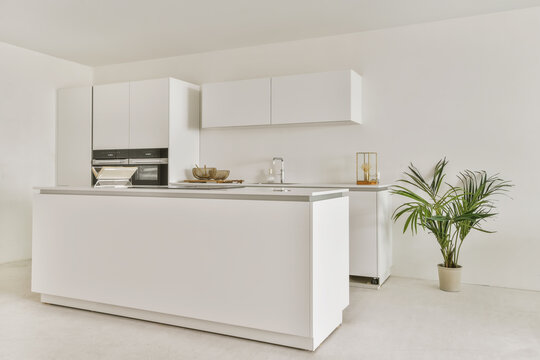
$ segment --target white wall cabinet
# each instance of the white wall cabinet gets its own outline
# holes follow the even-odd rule
[[[271,113],[271,78],[264,78],[262,79],[256,79],[205,84],[202,85],[202,128],[260,125],[270,125],[271,121],[270,117]]]
[[[276,77],[272,77],[272,124],[288,124],[334,122],[352,122],[361,123],[361,111],[360,107],[361,97],[361,77],[352,70]]]
[[[130,97],[129,108],[130,117],[129,121],[130,125],[129,130],[129,148],[137,149],[144,148],[167,148],[169,145],[169,105],[170,79],[166,78],[130,82]]]
[[[344,122],[361,123],[361,76],[351,70],[329,72],[276,77],[271,78],[224,82],[220,83],[202,84],[202,128],[241,126]]]
[[[119,83],[94,86],[93,113],[93,150],[112,149],[127,149],[129,145],[130,111],[130,91],[128,82]]]
[[[57,139],[56,156],[56,185],[87,186],[91,184],[91,178],[89,169],[91,161],[92,137],[92,86],[85,87],[59,89],[57,93],[57,129],[56,133]]]

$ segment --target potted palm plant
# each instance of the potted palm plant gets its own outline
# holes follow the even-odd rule
[[[433,176],[429,181],[424,178],[416,167],[411,163],[408,168],[409,172],[404,172],[405,178],[398,181],[399,185],[392,186],[392,194],[401,196],[408,199],[394,211],[393,218],[396,222],[401,216],[406,216],[403,228],[404,234],[409,228],[413,235],[417,233],[419,227],[434,235],[442,252],[443,262],[438,267],[440,289],[447,291],[459,291],[461,282],[461,266],[459,262],[460,251],[466,237],[474,230],[488,233],[493,232],[482,229],[482,223],[487,219],[497,214],[493,200],[494,196],[505,193],[511,185],[508,181],[503,180],[497,176],[488,176],[485,171],[473,171],[467,170],[458,174],[458,185],[454,186],[444,182],[445,176],[445,168],[448,162],[445,158],[436,163]]]

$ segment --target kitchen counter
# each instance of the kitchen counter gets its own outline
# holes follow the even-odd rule
[[[388,190],[393,185],[391,184],[363,185],[359,185],[347,183],[287,183],[283,184],[277,183],[250,183],[246,184],[242,184],[248,187],[273,187],[300,188],[332,188],[347,189],[351,191],[375,192]]]
[[[32,292],[41,293],[41,302],[135,318],[311,350],[316,349],[342,322],[342,313],[349,303],[349,198],[347,189],[295,188],[288,191],[274,191],[274,187],[255,187],[203,190],[156,188],[132,188],[126,189],[78,187],[45,187],[35,189],[33,204],[32,259]]]
[[[348,183],[286,183],[282,184],[278,183],[244,183],[240,185],[245,187],[258,188],[296,188],[319,189],[347,189],[352,192],[352,191],[365,192],[377,192],[389,190],[392,184],[363,185],[359,185]],[[219,186],[223,184],[205,183],[205,185],[210,186]],[[179,182],[178,185],[182,185],[187,183]]]
[[[42,194],[86,195],[117,196],[158,197],[183,198],[231,199],[246,200],[268,200],[291,201],[305,201],[310,202],[339,197],[347,196],[348,190],[345,188],[309,188],[305,187],[299,188],[293,188],[277,185],[259,186],[234,187],[226,189],[193,189],[158,187],[110,188],[76,187],[64,186],[35,188],[35,190]],[[206,184],[204,185],[220,187],[223,184]]]

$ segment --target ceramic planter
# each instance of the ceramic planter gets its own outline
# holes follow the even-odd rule
[[[441,264],[438,264],[438,270],[440,289],[444,291],[455,292],[460,291],[461,285],[461,273],[462,267],[458,265],[459,266],[455,268],[451,268],[445,267]]]

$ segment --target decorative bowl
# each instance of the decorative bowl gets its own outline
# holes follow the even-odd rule
[[[227,179],[230,173],[230,171],[228,170],[215,170],[211,172],[211,178],[215,180],[223,180]]]
[[[192,169],[192,173],[195,178],[201,180],[207,180],[212,178],[212,174],[218,169],[214,168],[209,168],[205,166],[206,167],[202,168],[197,167]]]

